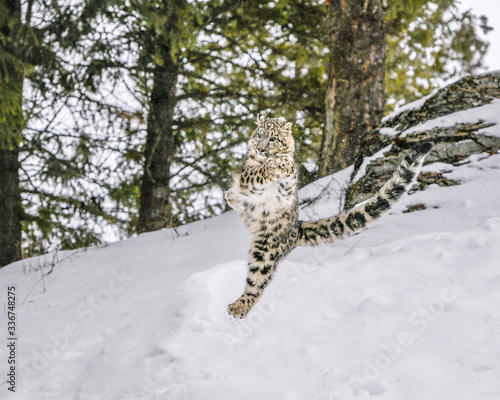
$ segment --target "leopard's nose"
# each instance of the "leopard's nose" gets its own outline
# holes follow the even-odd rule
[[[261,154],[264,150],[263,148],[258,148],[258,150]]]

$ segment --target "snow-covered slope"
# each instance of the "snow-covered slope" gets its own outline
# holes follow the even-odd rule
[[[52,272],[40,279],[52,267],[43,265],[44,259],[28,259],[0,269],[0,299],[7,308],[7,287],[16,286],[16,396],[7,391],[8,348],[2,343],[0,358],[0,398],[100,400],[145,399],[353,399],[370,395],[380,399],[500,399],[500,154],[472,156],[462,167],[432,164],[425,171],[447,170],[446,177],[462,182],[459,186],[443,188],[433,184],[424,191],[405,196],[391,213],[359,235],[325,247],[296,249],[283,263],[264,296],[246,320],[235,320],[226,313],[226,307],[242,293],[246,274],[246,258],[250,239],[233,212],[182,227],[178,231],[163,230],[103,247],[61,254]],[[351,171],[346,170],[304,188],[301,198],[317,199],[301,210],[302,218],[313,218],[338,213],[342,187]],[[424,211],[402,213],[409,205],[422,203],[427,207]],[[7,342],[7,314],[1,313],[0,326]],[[53,256],[44,258],[49,265]]]

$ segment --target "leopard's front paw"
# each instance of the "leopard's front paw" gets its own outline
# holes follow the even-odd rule
[[[236,318],[244,318],[252,308],[256,304],[257,298],[251,295],[243,294],[240,298],[228,306],[228,313]]]
[[[224,196],[229,206],[234,209],[237,207],[237,200],[236,200],[232,190],[230,190],[226,192]]]
[[[279,175],[279,170],[278,165],[275,160],[271,159],[269,159],[266,164],[266,171],[269,178],[269,179],[274,180],[278,179]]]

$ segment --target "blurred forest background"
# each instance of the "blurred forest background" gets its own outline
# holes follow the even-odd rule
[[[487,18],[458,10],[457,0],[393,0],[266,1],[212,0],[197,1],[163,0],[0,0],[0,265],[57,249],[74,249],[213,216],[228,210],[222,192],[229,186],[231,174],[241,167],[248,140],[258,113],[270,117],[283,117],[293,123],[303,184],[347,166],[368,153],[363,138],[376,127],[383,115],[399,106],[429,94],[445,81],[479,70],[488,44],[480,37],[489,30]]]

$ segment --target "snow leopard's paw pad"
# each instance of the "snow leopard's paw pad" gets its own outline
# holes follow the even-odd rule
[[[256,297],[248,294],[244,294],[237,300],[228,306],[228,313],[236,318],[244,318],[252,308],[257,301]]]

